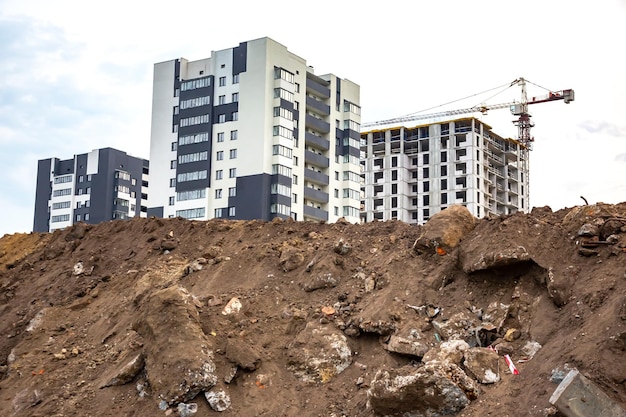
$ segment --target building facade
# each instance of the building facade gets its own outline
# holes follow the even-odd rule
[[[363,132],[361,136],[361,154],[363,193],[361,221],[398,219],[405,222],[422,224],[431,216],[453,204],[463,204],[478,218],[491,214],[508,214],[520,211],[527,212],[529,208],[528,193],[528,151],[515,140],[503,138],[491,131],[491,127],[475,118],[470,117],[407,128],[402,126]]]
[[[72,159],[64,160],[54,158],[39,160],[38,165],[33,232],[49,232],[69,226],[77,222],[84,222],[94,224],[110,220],[134,217],[147,217],[148,182],[149,164],[147,160],[129,156],[124,152],[110,148],[105,148],[78,155]]]
[[[148,214],[162,217],[180,217],[203,220],[214,218],[270,220],[275,217],[332,222],[343,216],[350,222],[359,222],[360,192],[359,160],[360,116],[360,87],[354,83],[331,74],[317,76],[304,59],[288,51],[286,47],[267,37],[242,43],[233,48],[212,52],[209,58],[191,61],[182,58],[155,64],[154,74],[150,154],[151,174]]]

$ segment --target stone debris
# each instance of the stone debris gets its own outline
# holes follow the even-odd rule
[[[221,313],[223,315],[230,315],[239,313],[242,307],[242,303],[241,302],[237,297],[232,297],[223,309]]]
[[[197,413],[198,407],[196,403],[179,403],[177,406],[177,410],[179,414],[180,417],[188,417],[192,415]]]
[[[479,271],[501,268],[507,266],[519,263],[526,262],[531,260],[531,256],[525,247],[521,246],[517,246],[504,249],[498,249],[492,252],[476,252],[469,249],[465,250],[462,246],[460,256],[460,261],[463,271],[468,274]]]
[[[411,329],[405,336],[397,335],[392,335],[384,346],[387,351],[422,358],[431,347],[426,343],[425,343],[423,335],[416,329]]]
[[[340,239],[337,243],[333,249],[335,253],[339,254],[340,255],[349,255],[352,250],[352,246],[344,241],[343,239]]]
[[[226,346],[225,350],[227,359],[240,368],[249,371],[253,371],[259,368],[261,361],[261,357],[257,349],[255,349],[245,341],[241,340],[229,341]]]
[[[518,339],[521,335],[521,333],[519,329],[513,328],[509,328],[506,332],[504,336],[504,340],[508,342],[512,342]]]
[[[143,352],[133,355],[130,360],[122,361],[122,367],[113,370],[113,376],[109,375],[104,378],[106,382],[100,385],[101,388],[118,385],[123,385],[132,381],[144,367],[145,363],[145,356]]]
[[[330,272],[329,273],[321,274],[316,276],[308,281],[303,286],[304,291],[309,292],[321,289],[332,288],[337,285],[337,281]]]
[[[476,220],[466,207],[459,205],[451,205],[447,209],[434,214],[423,227],[420,235],[414,243],[413,248],[417,253],[436,253],[437,248],[441,249],[438,253],[443,254],[448,253],[459,244],[459,243],[467,234],[473,230],[476,224]]]
[[[231,400],[229,395],[225,390],[219,389],[221,390],[212,390],[204,393],[206,399],[210,406],[214,411],[221,412],[226,411],[231,405]]]
[[[352,363],[352,353],[346,338],[343,334],[332,328],[310,322],[297,336],[293,342],[288,346],[288,368],[300,379],[305,382],[312,382],[325,383],[345,370]]]
[[[80,275],[84,273],[84,266],[82,262],[80,261],[76,263],[73,268],[73,275],[76,276]]]
[[[492,384],[500,381],[499,366],[499,356],[495,351],[487,348],[476,347],[465,350],[463,364],[466,370],[479,382],[483,384]]]
[[[422,360],[425,364],[432,361],[452,363],[456,365],[460,365],[463,359],[465,353],[470,347],[468,343],[463,340],[456,339],[443,342],[430,349],[423,357]]]
[[[450,363],[430,362],[419,368],[405,366],[401,368],[386,370],[380,370],[376,373],[368,391],[368,405],[376,414],[381,415],[431,416],[456,414],[468,405],[470,401],[477,398],[479,394],[479,388],[458,366]]]
[[[435,330],[444,340],[457,339],[465,340],[470,334],[469,329],[477,326],[477,322],[476,318],[463,311],[453,315],[446,320],[433,320],[432,324]]]

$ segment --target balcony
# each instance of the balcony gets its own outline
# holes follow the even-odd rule
[[[307,77],[306,84],[306,88],[307,92],[311,93],[320,97],[326,98],[330,98],[330,89],[324,85],[311,78]]]
[[[305,150],[305,162],[310,163],[321,168],[328,168],[329,166],[329,160],[328,158],[311,151]]]
[[[325,204],[329,202],[329,194],[323,191],[315,189],[315,188],[308,187],[304,187],[304,197],[309,200],[315,201],[320,203]]]
[[[316,219],[319,220],[328,221],[328,212],[324,210],[313,207],[306,205],[304,207],[304,216],[310,218]]]
[[[330,106],[325,104],[324,103],[309,96],[308,97],[307,95],[306,100],[307,109],[311,109],[316,112],[326,116],[330,115]]]
[[[328,185],[329,183],[329,179],[328,175],[306,168],[305,167],[304,174],[305,179],[318,184],[324,185]]]
[[[330,133],[330,125],[329,123],[310,115],[311,114],[306,114],[305,121],[305,126],[309,128],[313,129],[322,133]]]
[[[327,140],[321,137],[316,135],[309,132],[305,132],[305,142],[307,145],[311,145],[322,150],[329,150],[330,146],[330,142]]]

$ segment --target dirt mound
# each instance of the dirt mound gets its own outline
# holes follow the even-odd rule
[[[158,415],[317,416],[437,415],[481,416],[558,415],[548,400],[566,369],[576,368],[622,406],[626,406],[626,214],[626,205],[598,205],[552,212],[547,206],[530,213],[478,220],[454,217],[454,245],[442,245],[450,235],[444,215],[437,218],[437,227],[413,226],[394,221],[354,225],[341,222],[333,224],[218,220],[196,222],[179,219],[134,219],[91,226],[82,224],[51,234],[5,235],[0,242],[0,416],[111,416]],[[502,355],[509,355],[520,374],[512,375]]]

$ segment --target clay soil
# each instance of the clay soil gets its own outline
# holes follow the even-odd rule
[[[182,219],[137,219],[92,225],[81,224],[50,234],[14,234],[0,238],[0,416],[155,416],[178,415],[174,408],[160,409],[158,394],[151,389],[146,371],[139,370],[128,383],[103,387],[130,354],[149,348],[137,328],[137,320],[152,292],[179,285],[193,296],[198,321],[214,355],[218,385],[229,393],[233,405],[221,414],[212,410],[202,394],[190,401],[198,405],[197,416],[224,414],[242,416],[375,416],[368,406],[368,387],[377,370],[421,365],[418,357],[389,352],[382,347],[390,331],[409,323],[420,326],[432,347],[439,343],[429,319],[413,307],[429,306],[438,309],[437,320],[444,320],[459,312],[484,311],[495,302],[512,306],[502,329],[517,328],[521,335],[509,344],[520,375],[512,375],[502,359],[499,383],[481,386],[481,395],[457,415],[466,417],[559,415],[548,402],[557,385],[549,380],[556,369],[577,368],[616,402],[626,408],[626,204],[584,206],[552,212],[549,208],[534,209],[532,213],[481,219],[456,249],[445,253],[417,252],[412,247],[425,226],[413,226],[395,221],[355,225],[342,222],[331,224],[285,221],[189,221]],[[311,321],[346,333],[351,352],[351,365],[339,374],[314,383],[301,381],[288,367],[290,347],[302,326]],[[531,259],[467,273],[462,268],[462,254],[491,254],[523,245]],[[598,241],[607,240],[602,228],[611,223],[611,242],[582,249],[579,232],[584,223],[600,226]],[[164,310],[157,332],[174,340],[189,330],[186,325],[169,320]],[[241,354],[242,345],[255,364],[232,375],[233,357]],[[520,349],[530,340],[543,346],[529,361]],[[241,312],[227,315],[221,313],[233,296],[241,300]],[[316,278],[332,276],[336,285],[310,290]],[[163,376],[174,377],[177,369],[162,369]],[[183,347],[176,352],[182,359],[188,354]],[[191,266],[199,259],[202,270]]]

